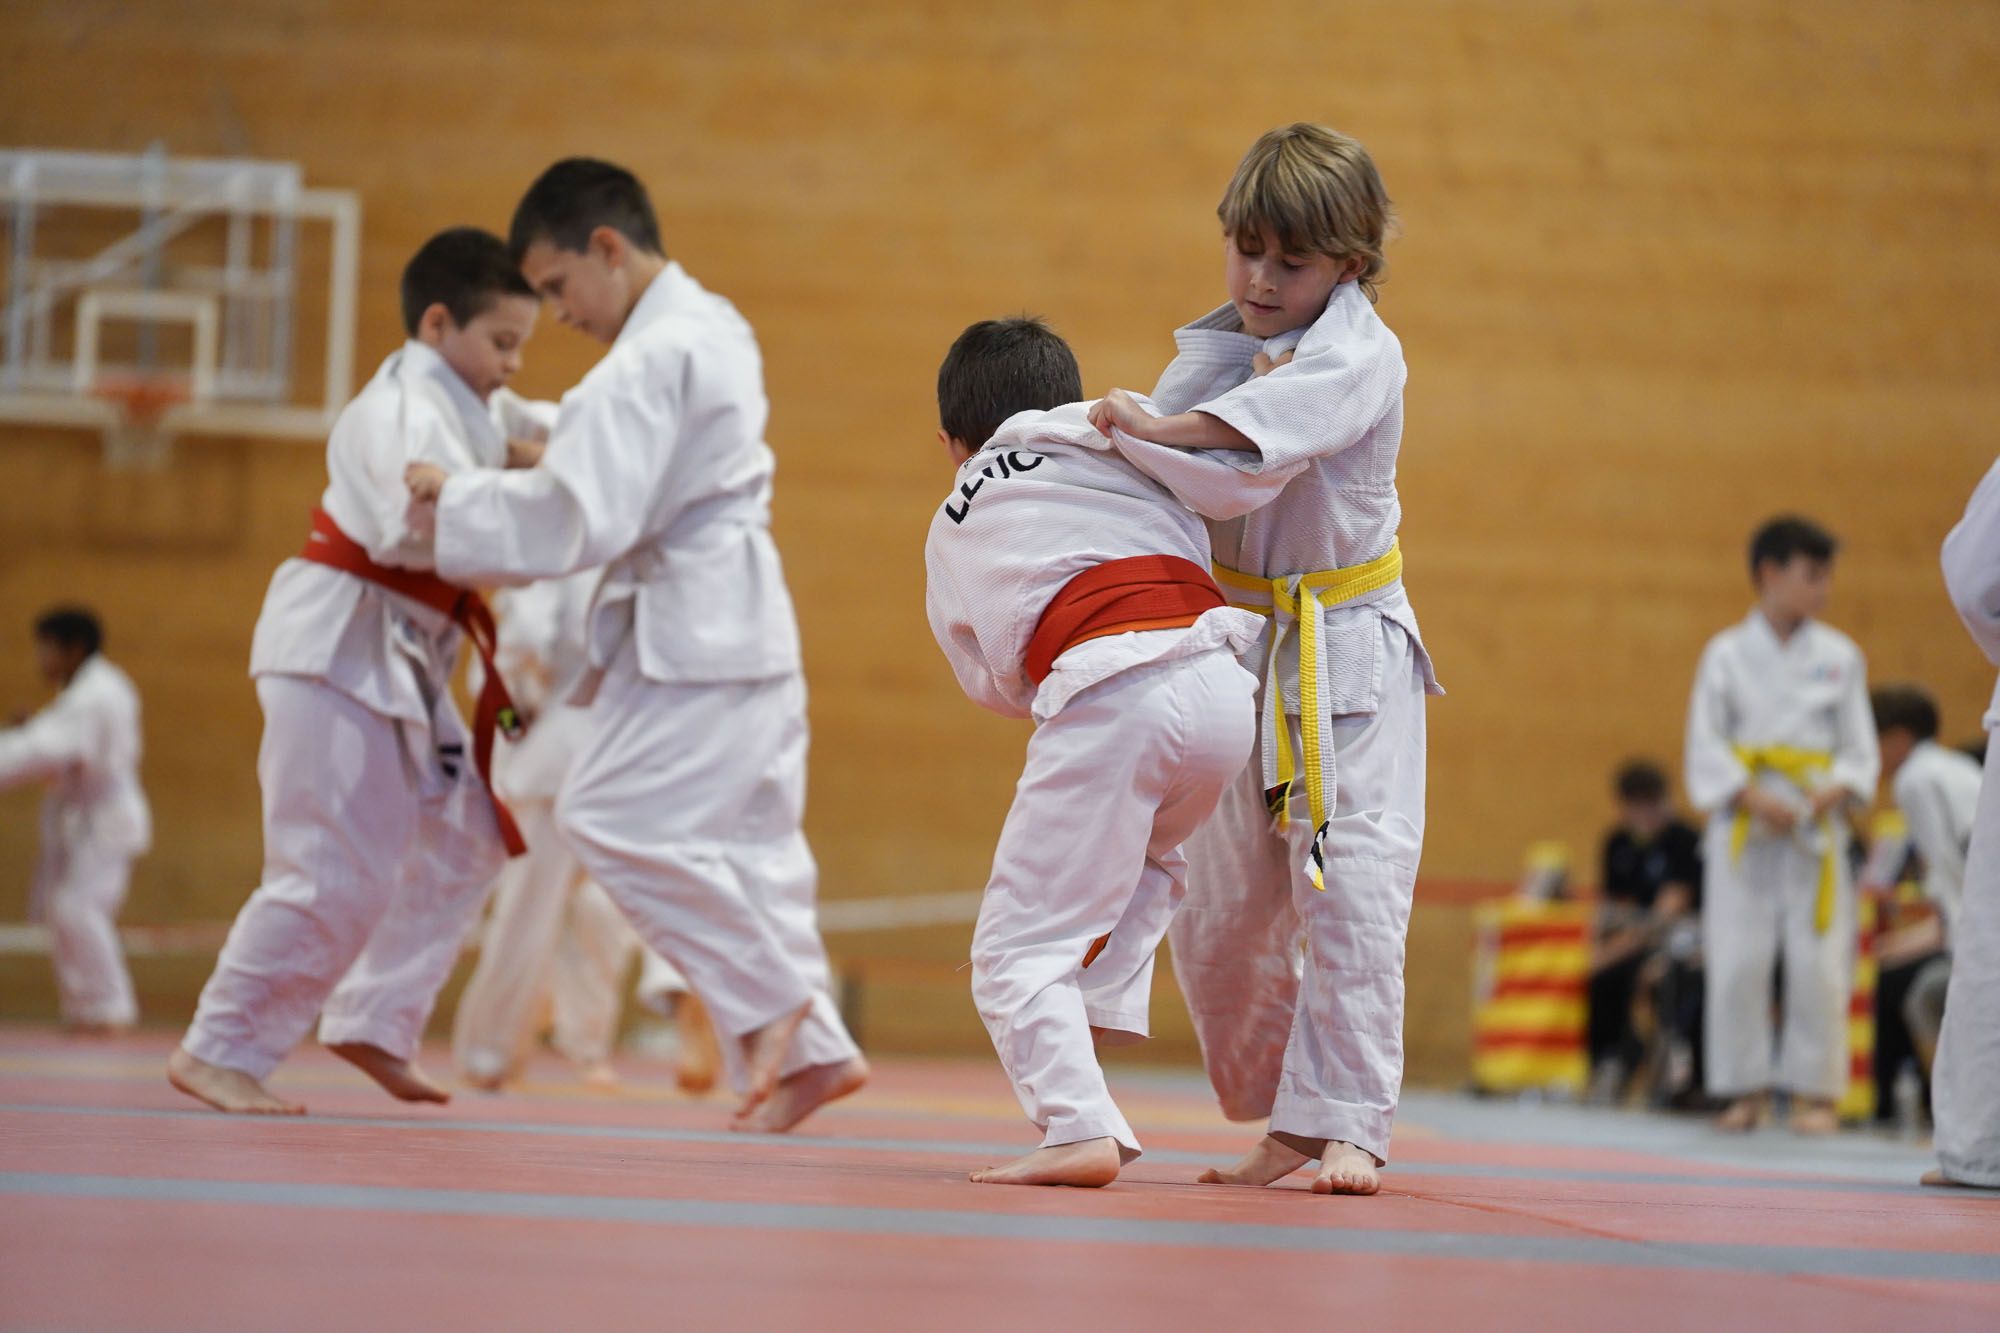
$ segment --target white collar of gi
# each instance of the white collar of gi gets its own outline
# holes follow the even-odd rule
[[[1105,446],[1102,434],[1087,420],[1088,403],[1074,403],[1047,410],[1027,410],[1008,418],[985,446],[974,455],[1011,449],[1033,449],[1037,444],[1055,443],[1074,444],[1101,449]],[[1143,403],[1150,407],[1150,400],[1135,395]]]
[[[474,440],[490,444],[501,433],[489,403],[483,402],[436,350],[415,338],[405,342],[403,352],[405,372],[436,384],[461,419],[467,431]]]
[[[670,260],[645,288],[613,342],[614,347],[658,319],[683,306],[703,289],[676,261]]]
[[[77,688],[88,680],[102,674],[108,665],[100,651],[93,653],[81,663],[64,688],[64,693]]]
[[[1329,330],[1338,325],[1357,323],[1363,316],[1352,304],[1358,300],[1365,308],[1368,304],[1358,282],[1349,281],[1337,285],[1330,294],[1326,305],[1310,324],[1269,339],[1259,338],[1244,331],[1240,315],[1233,304],[1226,303],[1176,331],[1177,346],[1206,334],[1232,334],[1243,340],[1249,350],[1261,349],[1273,356],[1285,351],[1296,351],[1308,335],[1325,325]]]
[[[1781,639],[1774,628],[1759,607],[1753,607],[1746,618],[1745,624],[1758,639],[1772,650],[1780,653],[1789,651],[1803,643],[1815,622],[1810,618],[1801,621],[1788,639]]]

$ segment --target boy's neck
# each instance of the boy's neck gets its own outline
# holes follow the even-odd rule
[[[652,284],[666,268],[671,261],[665,256],[652,254],[635,248],[627,258],[627,271],[631,280],[631,300],[624,313],[627,321]]]
[[[1760,600],[1759,612],[1781,642],[1788,641],[1807,621],[1809,617],[1798,615],[1773,607],[1769,602]]]

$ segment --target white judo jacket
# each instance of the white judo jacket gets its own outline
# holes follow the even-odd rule
[[[1355,282],[1337,286],[1321,316],[1302,333],[1266,342],[1243,332],[1234,306],[1225,305],[1175,333],[1178,352],[1152,393],[1161,414],[1200,411],[1220,418],[1249,438],[1254,452],[1186,451],[1149,444],[1118,431],[1111,441],[1117,450],[1207,519],[1216,562],[1245,574],[1270,579],[1362,565],[1388,554],[1396,540],[1402,511],[1395,481],[1403,418],[1402,393],[1407,374],[1400,344]],[[1409,636],[1428,693],[1442,694],[1400,579],[1366,596],[1322,611],[1322,638],[1327,647],[1322,694],[1334,713],[1372,713],[1380,692],[1380,620],[1391,620]],[[1298,712],[1298,635],[1281,644],[1278,667],[1287,711]],[[1257,351],[1293,350],[1293,361],[1253,378]]]
[[[625,639],[635,636],[638,667],[645,679],[663,683],[750,681],[788,675],[800,669],[799,633],[777,550],[768,530],[774,457],[763,439],[768,412],[759,351],[751,327],[727,300],[706,290],[672,262],[646,288],[605,356],[562,400],[545,457],[535,469],[454,477],[438,499],[435,544],[438,572],[452,582],[514,584],[607,565],[589,617],[588,653],[592,669],[577,700],[583,703]]]
[[[142,751],[139,694],[124,672],[99,654],[87,659],[55,700],[20,727],[0,729],[0,789],[35,780],[49,783],[41,814],[42,852],[31,892],[31,916],[44,916],[55,884],[48,882],[59,867],[73,863],[86,848],[98,858],[136,857],[151,848],[152,816],[137,773]]]
[[[1707,815],[1727,817],[1734,799],[1754,778],[1737,748],[1785,747],[1830,755],[1820,786],[1840,786],[1865,805],[1873,800],[1881,768],[1862,652],[1846,635],[1816,620],[1803,623],[1782,643],[1761,612],[1754,610],[1742,622],[1717,634],[1704,649],[1697,671],[1686,731],[1686,786],[1690,801]],[[1760,786],[1803,806],[1799,798],[1812,794],[1781,774],[1767,769],[1754,776]]]
[[[1894,803],[1905,817],[1911,842],[1924,860],[1924,894],[1939,908],[1948,929],[1960,912],[1966,861],[1982,779],[1981,766],[1967,755],[1927,740],[1918,742],[1896,772],[1892,785]]]
[[[1209,568],[1209,542],[1202,520],[1175,500],[1170,491],[1103,446],[1103,438],[1088,420],[1086,403],[1012,416],[958,471],[955,487],[933,519],[926,542],[927,612],[934,635],[967,695],[1001,715],[1046,721],[1082,689],[1137,665],[1223,648],[1235,652],[1255,640],[1263,625],[1253,613],[1224,607],[1211,610],[1186,630],[1143,632],[1090,641],[1091,653],[1058,667],[1039,687],[1026,674],[1025,657],[1037,624],[1054,596],[1075,576],[1111,560],[1150,555],[1176,556]]]
[[[2000,462],[1996,462],[1977,486],[1963,516],[1944,541],[1941,561],[1946,585],[1953,604],[1970,635],[1991,663],[2000,667]],[[1996,689],[1983,723],[1988,732],[2000,727],[2000,682],[1996,682]]]
[[[508,434],[530,437],[547,411],[500,389],[484,404],[435,350],[414,339],[392,354],[336,421],[327,446],[328,484],[320,504],[345,534],[381,565],[420,570],[431,569],[429,508],[412,504],[403,476],[407,464],[422,461],[453,472],[504,467]],[[273,577],[253,637],[250,673],[295,675],[318,679],[386,717],[427,725],[455,664],[461,632],[444,616],[360,577],[294,557],[281,564]],[[307,515],[301,515],[299,531],[303,545]]]

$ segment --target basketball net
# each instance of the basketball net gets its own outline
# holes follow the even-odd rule
[[[114,419],[104,430],[104,458],[107,467],[116,470],[161,470],[167,462],[173,437],[164,420],[170,409],[191,399],[189,387],[179,379],[162,375],[132,375],[101,378],[91,392],[110,403],[116,412]]]

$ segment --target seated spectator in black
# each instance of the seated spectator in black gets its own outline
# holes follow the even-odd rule
[[[1593,1069],[1591,1090],[1594,1101],[1617,1101],[1634,1075],[1650,1064],[1654,1096],[1660,1101],[1679,1101],[1699,1090],[1701,982],[1698,953],[1698,916],[1701,882],[1700,834],[1673,811],[1664,770],[1649,761],[1635,760],[1620,767],[1615,780],[1620,822],[1606,838],[1589,996],[1588,1047]]]

